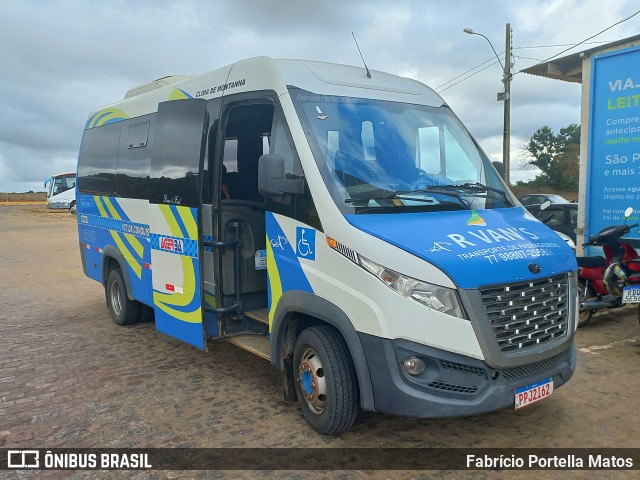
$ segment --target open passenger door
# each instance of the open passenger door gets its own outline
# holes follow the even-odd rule
[[[201,269],[202,246],[199,241],[200,229],[199,222],[200,214],[199,170],[204,153],[206,134],[208,127],[207,105],[205,99],[187,99],[159,103],[154,136],[154,146],[151,161],[149,212],[153,300],[157,330],[201,349],[205,349],[205,334],[203,328]]]

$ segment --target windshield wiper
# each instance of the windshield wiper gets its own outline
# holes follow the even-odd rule
[[[396,199],[413,201],[429,203],[433,203],[433,199],[414,197],[407,195],[391,193],[383,196],[368,196],[364,197],[344,199],[346,204],[355,203],[353,202],[366,201],[391,200]],[[458,197],[458,195],[451,194],[450,192],[436,192],[441,193],[444,195]]]
[[[396,191],[395,193],[397,198],[409,200],[420,200],[412,196],[414,194],[424,193],[431,194],[442,195],[452,197],[456,199],[465,209],[470,209],[470,204],[465,200],[462,197],[459,193],[453,191],[445,186],[430,186],[432,187],[418,189],[414,190]]]
[[[368,189],[359,189],[354,192],[352,198],[345,199],[345,203],[349,204],[354,202],[372,200],[386,200],[394,198],[395,192],[381,188],[375,187]]]
[[[382,192],[384,193],[381,195],[364,195],[360,197],[345,199],[345,203],[353,203],[358,201],[373,200],[391,200],[396,199],[420,202],[428,203],[432,203],[434,199],[421,198],[414,195],[419,194],[431,194],[442,195],[455,198],[465,208],[469,208],[469,203],[462,199],[461,195],[458,193],[450,191],[446,188],[442,189],[439,185],[432,187],[414,190],[392,191],[380,189],[375,193]]]
[[[395,198],[408,199],[413,200],[412,194],[428,193],[429,194],[438,194],[453,197],[461,201],[461,197],[458,193],[450,191],[445,185],[445,188],[439,186],[431,186],[433,187],[424,188],[413,190],[405,190],[393,192],[394,196],[390,198]],[[414,200],[418,200],[417,198]]]
[[[511,203],[507,195],[503,190],[485,185],[481,183],[478,182],[474,183],[467,183],[456,185],[446,185],[434,187],[449,190],[468,190],[480,192],[483,191],[490,191],[499,194],[507,203]]]

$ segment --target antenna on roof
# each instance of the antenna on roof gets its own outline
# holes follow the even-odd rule
[[[352,35],[355,43],[359,52],[364,65],[366,70],[366,74],[367,78],[371,79],[371,74],[367,66],[363,56],[356,39],[354,32],[352,32]]]

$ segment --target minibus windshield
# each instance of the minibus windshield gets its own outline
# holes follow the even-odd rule
[[[319,95],[291,87],[291,96],[325,182],[334,200],[343,213],[397,213],[419,211],[502,208],[515,206],[515,200],[488,159],[448,107],[435,107],[354,97]]]

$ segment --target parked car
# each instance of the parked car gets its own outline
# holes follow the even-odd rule
[[[551,203],[546,209],[541,210],[540,205],[530,205],[526,207],[534,216],[554,230],[565,234],[571,238],[576,243],[576,235],[574,230],[577,226],[578,204],[566,202],[567,203]]]
[[[554,204],[565,204],[569,203],[565,198],[557,194],[528,194],[519,198],[520,203],[526,207],[530,205],[540,205],[546,201],[548,201]]]

